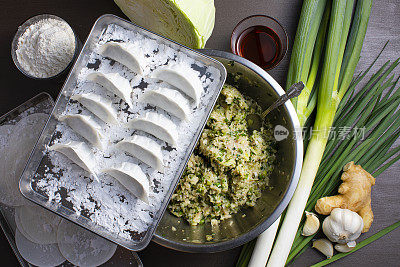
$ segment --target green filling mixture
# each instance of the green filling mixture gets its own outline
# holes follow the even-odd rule
[[[261,113],[261,109],[254,101],[244,97],[235,87],[225,84],[220,96],[212,112],[198,144],[188,163],[187,167],[169,204],[169,209],[174,215],[185,218],[192,226],[208,222],[216,223],[224,219],[229,218],[242,207],[251,207],[255,205],[256,201],[261,195],[261,191],[267,188],[269,184],[269,176],[272,170],[275,157],[274,143],[272,127],[266,124],[260,131],[254,131],[252,134],[248,133],[246,118],[247,114],[254,113]]]

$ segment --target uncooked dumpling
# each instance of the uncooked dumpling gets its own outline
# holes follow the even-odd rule
[[[94,174],[94,167],[95,163],[94,160],[94,156],[92,152],[85,142],[72,141],[62,144],[55,144],[48,148],[51,151],[56,151],[64,155],[76,164],[82,168],[90,173]]]
[[[112,41],[104,44],[99,47],[99,53],[104,56],[114,60],[124,65],[134,72],[141,75],[143,74],[143,70],[146,64],[146,61],[142,53],[139,53],[132,44],[128,43],[112,42]]]
[[[153,77],[166,82],[172,85],[177,88],[190,97],[194,100],[196,105],[198,105],[200,100],[201,95],[203,91],[203,87],[199,77],[198,78],[197,72],[189,67],[186,67],[176,64],[172,66],[161,67],[157,69],[152,73],[152,77]]]
[[[22,174],[26,164],[40,134],[49,116],[48,114],[40,113],[34,113],[23,118],[13,126],[7,125],[0,126],[0,133],[1,137],[0,148],[1,157],[0,164],[0,202],[9,206],[19,206],[28,203],[19,190],[19,180]]]
[[[133,135],[133,136],[125,139],[121,141],[117,144],[117,148],[118,148],[126,152],[155,169],[161,172],[165,171],[164,170],[163,157],[161,147],[158,143],[151,139],[145,136]]]
[[[176,146],[176,140],[178,136],[178,132],[177,131],[176,126],[171,120],[160,114],[153,112],[149,112],[143,117],[133,119],[128,123],[128,127],[132,129],[139,130],[143,131],[152,135],[172,145]]]
[[[103,121],[109,124],[118,124],[117,117],[117,112],[112,106],[112,102],[96,94],[90,93],[85,94],[77,94],[72,96],[71,99],[79,102],[87,109]]]
[[[155,90],[149,90],[144,93],[140,99],[141,102],[156,106],[181,119],[186,120],[189,113],[190,107],[188,101],[181,93],[176,90],[167,88],[159,88]]]
[[[100,72],[94,72],[87,75],[86,79],[102,86],[125,101],[132,109],[133,106],[131,96],[132,89],[128,80],[117,73],[110,73],[104,74]]]
[[[39,244],[29,241],[17,228],[15,235],[15,240],[16,246],[19,252],[24,259],[30,263],[36,266],[46,267],[50,267],[57,266],[63,263],[66,260],[60,252],[57,244]]]
[[[66,220],[62,220],[59,226],[57,236],[59,249],[62,255],[70,262],[74,265],[83,267],[86,266],[99,266],[107,262],[115,253],[117,246],[109,241],[85,229]]]
[[[25,205],[15,209],[17,227],[21,230],[21,233],[26,234],[28,239],[36,243],[41,244],[51,244],[57,242],[57,232],[58,226],[61,220],[61,217],[49,211],[42,207],[35,205]]]
[[[72,115],[64,115],[59,117],[59,121],[64,122],[70,127],[71,127],[73,131],[80,135],[92,144],[101,150],[103,149],[102,138],[100,131],[101,127],[89,116],[78,114]]]
[[[145,174],[138,165],[128,162],[124,162],[118,167],[103,170],[103,172],[108,174],[116,179],[135,196],[140,199],[146,203],[148,203],[149,183],[148,179]]]

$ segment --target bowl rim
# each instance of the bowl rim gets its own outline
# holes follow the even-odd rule
[[[202,244],[196,243],[181,243],[169,240],[155,233],[153,237],[153,241],[165,247],[184,252],[209,253],[224,251],[240,246],[254,239],[271,226],[281,215],[288,205],[293,195],[298,183],[302,167],[303,159],[303,141],[301,131],[297,130],[296,129],[301,129],[297,114],[291,101],[288,101],[284,104],[289,115],[293,129],[295,129],[295,144],[295,163],[293,169],[293,173],[286,191],[282,199],[271,214],[271,215],[265,218],[259,225],[248,232],[241,235],[236,238],[216,243],[206,243]],[[228,52],[217,50],[200,49],[199,52],[211,57],[219,57],[234,61],[247,67],[253,71],[273,87],[276,93],[280,96],[285,93],[282,87],[264,70],[249,60]]]

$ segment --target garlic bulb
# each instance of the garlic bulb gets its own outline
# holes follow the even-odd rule
[[[350,252],[354,247],[351,247],[346,244],[337,244],[333,247],[339,252],[344,253]]]
[[[355,241],[360,235],[363,228],[363,221],[360,215],[355,212],[345,209],[335,208],[328,217],[325,218],[322,228],[324,233],[330,241],[335,242],[342,244],[348,244],[349,247],[355,247]]]
[[[306,211],[306,220],[302,231],[302,235],[305,236],[310,236],[316,233],[318,230],[320,226],[320,222],[316,214]]]
[[[325,255],[328,259],[332,257],[334,252],[332,243],[329,240],[325,239],[319,239],[314,241],[312,247],[315,248]]]

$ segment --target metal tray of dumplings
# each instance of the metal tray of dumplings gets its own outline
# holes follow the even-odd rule
[[[42,92],[0,117],[0,126],[3,125],[12,124],[19,121],[25,112],[36,113],[41,113],[50,114],[54,106],[54,102],[52,98],[49,94]],[[25,267],[33,266],[23,258],[19,252],[15,242],[15,236],[16,226],[14,216],[15,208],[0,203],[0,226],[16,257],[21,266]],[[116,252],[113,257],[104,264],[104,266],[113,265],[123,266],[126,265],[142,267],[143,266],[138,256],[135,252],[131,252],[121,247],[118,247]],[[73,266],[69,263],[65,262],[60,266]],[[37,132],[37,137],[39,138],[41,132]]]
[[[83,227],[109,240],[130,250],[138,251],[144,249],[150,242],[174,191],[178,181],[181,176],[202,132],[210,114],[215,104],[226,78],[226,70],[221,63],[207,56],[149,31],[145,29],[113,15],[102,15],[95,23],[85,43],[81,52],[68,76],[58,97],[50,119],[45,127],[27,166],[20,180],[20,190],[25,197],[38,204]],[[219,74],[219,79],[215,79],[211,81],[212,87],[207,92],[208,95],[203,105],[206,115],[200,118],[198,126],[182,161],[181,161],[172,181],[166,189],[166,195],[163,199],[159,209],[150,214],[152,221],[145,231],[138,233],[131,234],[130,238],[123,238],[119,235],[110,233],[107,228],[98,223],[94,223],[86,213],[77,214],[66,199],[66,192],[59,192],[61,200],[57,202],[53,201],[49,201],[49,197],[34,186],[43,177],[46,166],[46,148],[54,140],[56,133],[56,127],[59,122],[55,118],[61,114],[65,110],[74,91],[77,86],[79,74],[81,70],[89,65],[89,58],[99,42],[102,35],[106,30],[109,25],[115,25],[129,30],[146,38],[156,40],[158,43],[171,48],[179,53],[183,53],[203,66],[218,70]],[[198,70],[202,76],[201,71],[205,72],[205,70]],[[114,211],[118,217],[118,211]]]

